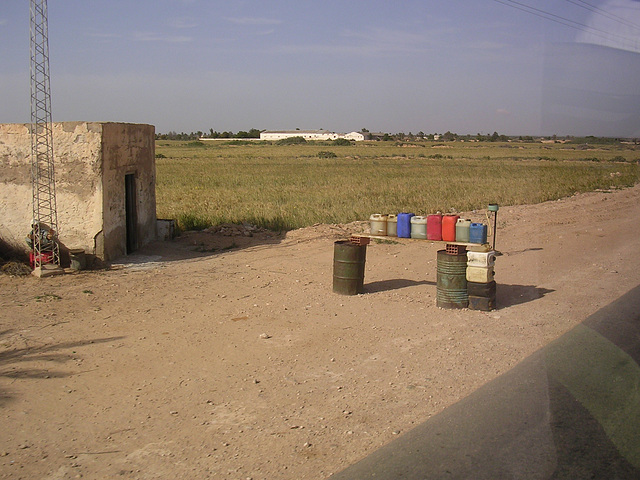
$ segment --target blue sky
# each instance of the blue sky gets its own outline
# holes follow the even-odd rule
[[[363,128],[382,132],[477,133],[640,136],[640,2],[633,0],[523,0],[516,3],[506,0],[297,1],[117,0],[49,0],[48,10],[53,121],[117,121],[154,124],[157,132],[266,129],[324,129],[345,132]],[[3,0],[0,17],[0,123],[29,122],[29,1]],[[528,14],[522,4],[539,9]]]

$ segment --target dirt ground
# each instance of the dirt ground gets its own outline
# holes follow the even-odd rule
[[[154,244],[108,269],[41,279],[0,275],[0,479],[137,478],[325,479],[476,390],[639,283],[640,185],[625,190],[584,194],[538,205],[499,208],[496,247],[502,254],[496,261],[497,309],[491,312],[436,308],[436,253],[444,244],[417,240],[369,245],[367,253],[364,295],[345,296],[332,293],[333,242],[363,230],[366,224],[317,225],[280,236],[244,229],[186,234],[172,242]],[[479,221],[484,211],[465,215]]]

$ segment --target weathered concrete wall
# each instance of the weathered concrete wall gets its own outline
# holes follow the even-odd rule
[[[124,174],[136,175],[138,226],[138,246],[142,246],[155,238],[155,170],[154,127],[149,125],[78,122],[53,123],[53,134],[59,238],[65,248],[81,248],[107,261],[126,253],[126,234],[124,204]],[[26,246],[23,239],[29,230],[32,217],[31,162],[30,126],[19,124],[0,124],[0,237],[11,243]]]
[[[104,222],[103,226],[105,257],[112,258],[126,254],[125,181],[125,175],[134,174],[136,191],[135,190],[138,247],[144,245],[155,239],[156,235],[155,165],[155,128],[150,125],[124,124],[103,124],[103,146],[102,151],[104,171],[103,176],[103,188]]]
[[[69,248],[83,248],[90,252],[94,249],[93,236],[102,229],[101,138],[101,125],[84,123],[55,123],[53,127],[56,185],[59,237],[62,243]],[[0,236],[11,243],[24,244],[24,238],[29,231],[32,215],[31,158],[30,125],[12,124],[0,125]]]

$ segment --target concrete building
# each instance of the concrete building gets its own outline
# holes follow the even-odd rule
[[[155,129],[152,125],[117,123],[81,122],[53,123],[53,135],[58,223],[58,237],[63,252],[67,249],[81,249],[106,261],[132,252],[156,239],[155,155]],[[26,246],[24,239],[30,228],[32,217],[31,156],[30,124],[0,124],[0,238],[11,244]]]
[[[342,138],[344,138],[348,140],[359,141],[363,141],[367,139],[364,133],[354,131],[343,135]]]
[[[263,131],[260,135],[260,140],[276,141],[278,140],[295,137],[302,137],[306,140],[313,141],[313,140],[320,141],[334,140],[340,138],[345,138],[351,140],[360,141],[365,140],[364,134],[357,132],[353,132],[346,134],[331,132],[324,130],[289,130],[285,131]]]

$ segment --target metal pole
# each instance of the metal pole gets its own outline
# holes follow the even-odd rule
[[[497,209],[494,213],[494,220],[493,239],[493,246],[492,248],[494,252],[495,250],[496,235],[497,227]]]
[[[34,267],[42,267],[43,246],[51,255],[51,263],[60,266],[60,256],[59,245],[56,238],[58,232],[54,164],[50,84],[47,0],[30,0],[30,68],[31,90],[31,155],[32,159],[33,229],[33,245]],[[41,231],[46,228],[51,238],[43,245],[42,236],[48,234]]]

